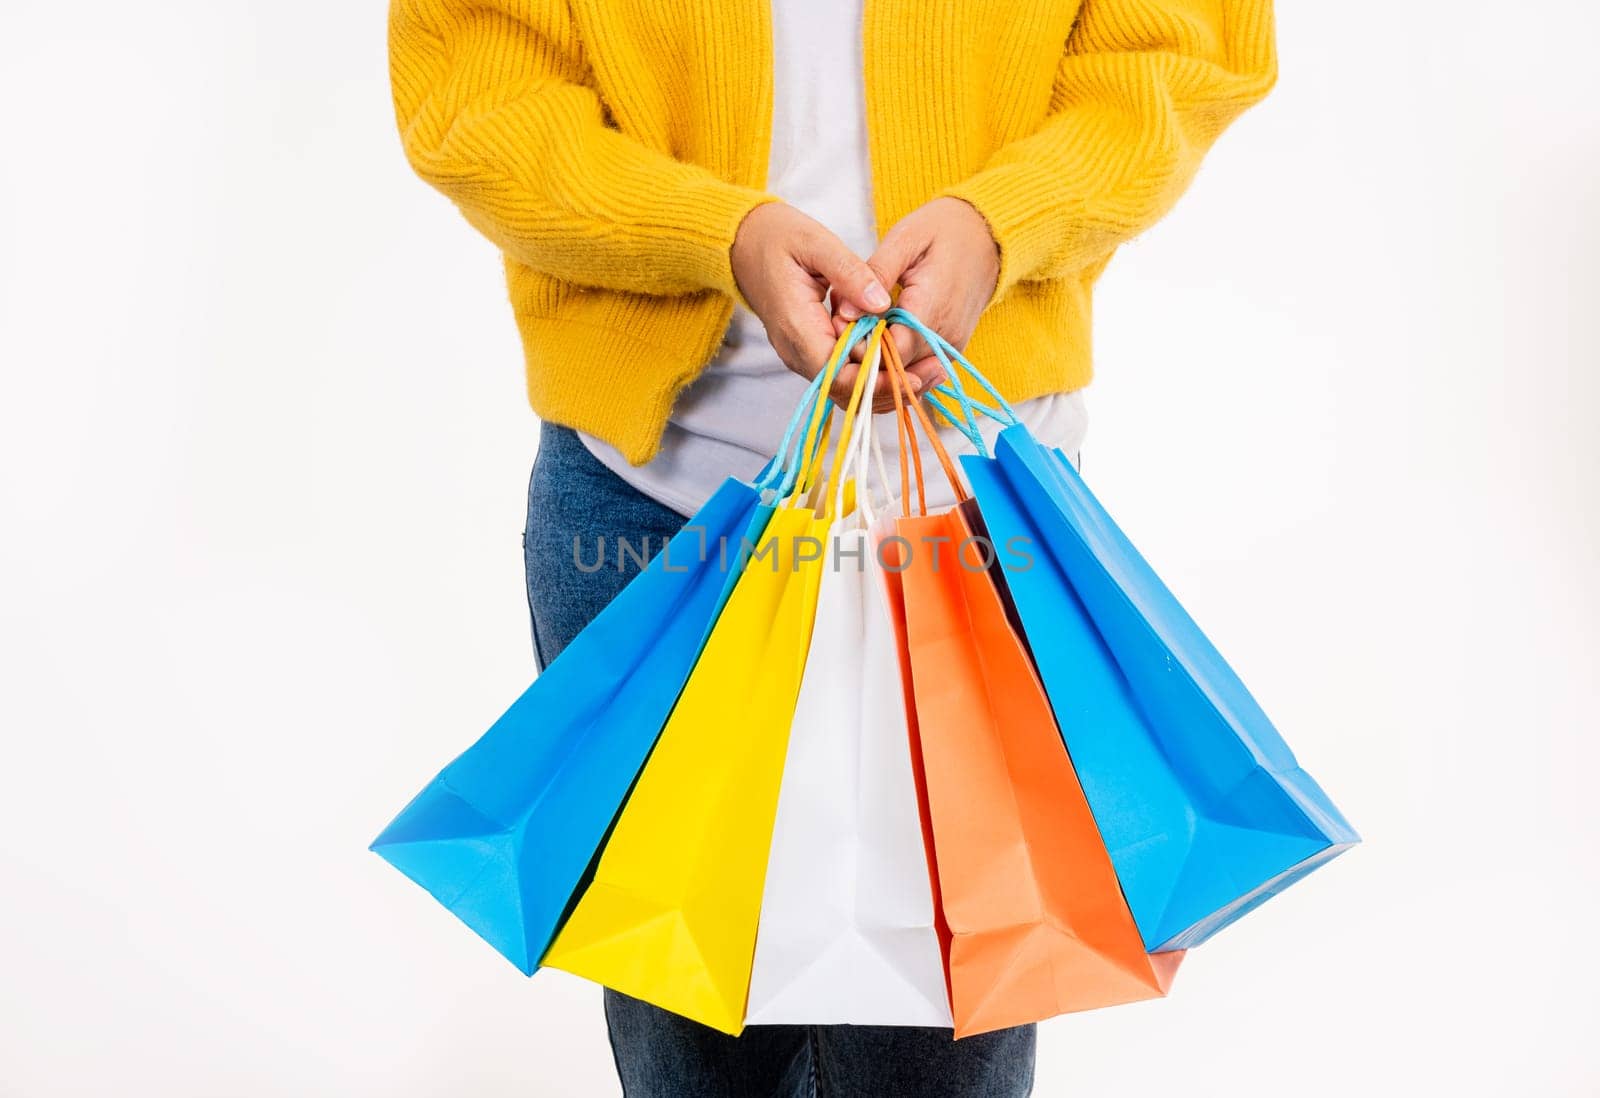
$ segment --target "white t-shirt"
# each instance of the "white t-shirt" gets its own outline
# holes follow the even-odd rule
[[[771,9],[774,52],[774,103],[767,189],[824,225],[860,256],[869,256],[876,247],[865,111],[862,21],[864,0],[772,0]],[[631,466],[615,448],[593,436],[581,436],[593,455],[638,490],[683,514],[692,516],[729,475],[749,479],[771,458],[807,381],[785,368],[767,340],[762,322],[741,306],[733,316],[721,350],[677,401],[664,433],[659,453],[643,466]],[[1015,405],[1016,411],[1039,441],[1075,453],[1087,428],[1082,392],[1049,395]],[[947,427],[940,436],[951,452],[970,452],[969,444]],[[992,437],[998,428],[986,423],[982,433]],[[936,474],[927,481],[931,491],[940,479]]]

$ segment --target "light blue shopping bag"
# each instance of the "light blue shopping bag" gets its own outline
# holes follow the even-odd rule
[[[1096,499],[1065,456],[1036,442],[988,383],[946,344],[937,348],[956,384],[944,392],[960,413],[951,417],[978,444],[979,454],[961,459],[994,545],[1024,545],[1032,564],[998,569],[1054,709],[1063,738],[1147,948],[1159,951],[1191,948],[1360,840],[1317,783],[1303,769],[1247,689]],[[1010,422],[987,457],[973,418],[975,412]],[[959,382],[963,372],[988,392],[994,407],[973,400]]]
[[[772,509],[761,505],[754,487],[729,479],[668,545],[545,670],[484,736],[440,773],[373,842],[372,849],[431,894],[525,973],[533,972],[691,671],[735,573],[718,568],[719,538],[738,546],[741,535],[758,538]],[[700,555],[702,530],[711,551]]]
[[[789,454],[796,430],[875,318],[863,319],[801,400],[776,458],[751,485],[730,478],[672,540],[561,653],[492,727],[416,796],[372,844],[370,848],[422,887],[526,974],[535,971],[676,702],[740,573],[744,545],[758,543],[774,510],[769,501],[786,495],[808,454]]]

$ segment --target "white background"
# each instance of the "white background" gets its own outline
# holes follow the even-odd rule
[[[363,847],[408,797],[522,689],[532,672],[518,538],[537,426],[523,403],[520,356],[493,252],[402,164],[387,97],[381,4],[7,0],[0,16],[0,621],[0,1095],[13,1096],[589,1096],[615,1093],[596,990],[554,971],[528,981]],[[1594,1037],[1600,565],[1600,383],[1600,113],[1591,4],[1283,4],[1279,90],[1224,138],[1178,213],[1116,260],[1102,285],[1086,476],[1231,659],[1368,841],[1194,954],[1171,999],[1043,1025],[1040,1095],[1580,1095],[1600,1092]]]

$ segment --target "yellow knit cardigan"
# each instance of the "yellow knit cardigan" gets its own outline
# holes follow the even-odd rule
[[[766,0],[393,0],[390,23],[391,76],[398,120],[409,162],[504,253],[511,299],[525,347],[529,399],[538,415],[600,436],[637,463],[652,457],[675,398],[716,352],[738,296],[728,254],[741,218],[763,201],[772,107],[771,33]],[[1270,0],[867,0],[864,20],[865,86],[875,215],[880,233],[935,195],[960,196],[983,213],[1001,250],[996,293],[969,346],[969,354],[1013,400],[1080,387],[1090,379],[1090,289],[1115,248],[1162,217],[1191,179],[1205,150],[1231,120],[1270,89],[1276,72]]]

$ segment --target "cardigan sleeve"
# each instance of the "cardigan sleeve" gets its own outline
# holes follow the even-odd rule
[[[1084,0],[1055,76],[1049,117],[1038,131],[999,148],[977,174],[941,193],[966,200],[985,216],[1002,253],[997,298],[1017,282],[1065,277],[1105,259],[1122,243],[1153,225],[1169,210],[1192,179],[1202,158],[1224,127],[1271,89],[1277,75],[1271,0]]]
[[[727,182],[701,167],[680,161],[614,129],[593,86],[569,12],[560,0],[392,0],[389,31],[390,69],[395,108],[407,159],[422,178],[452,199],[471,223],[512,259],[547,275],[579,285],[659,295],[714,289],[737,298],[728,252],[743,216],[772,196]]]

